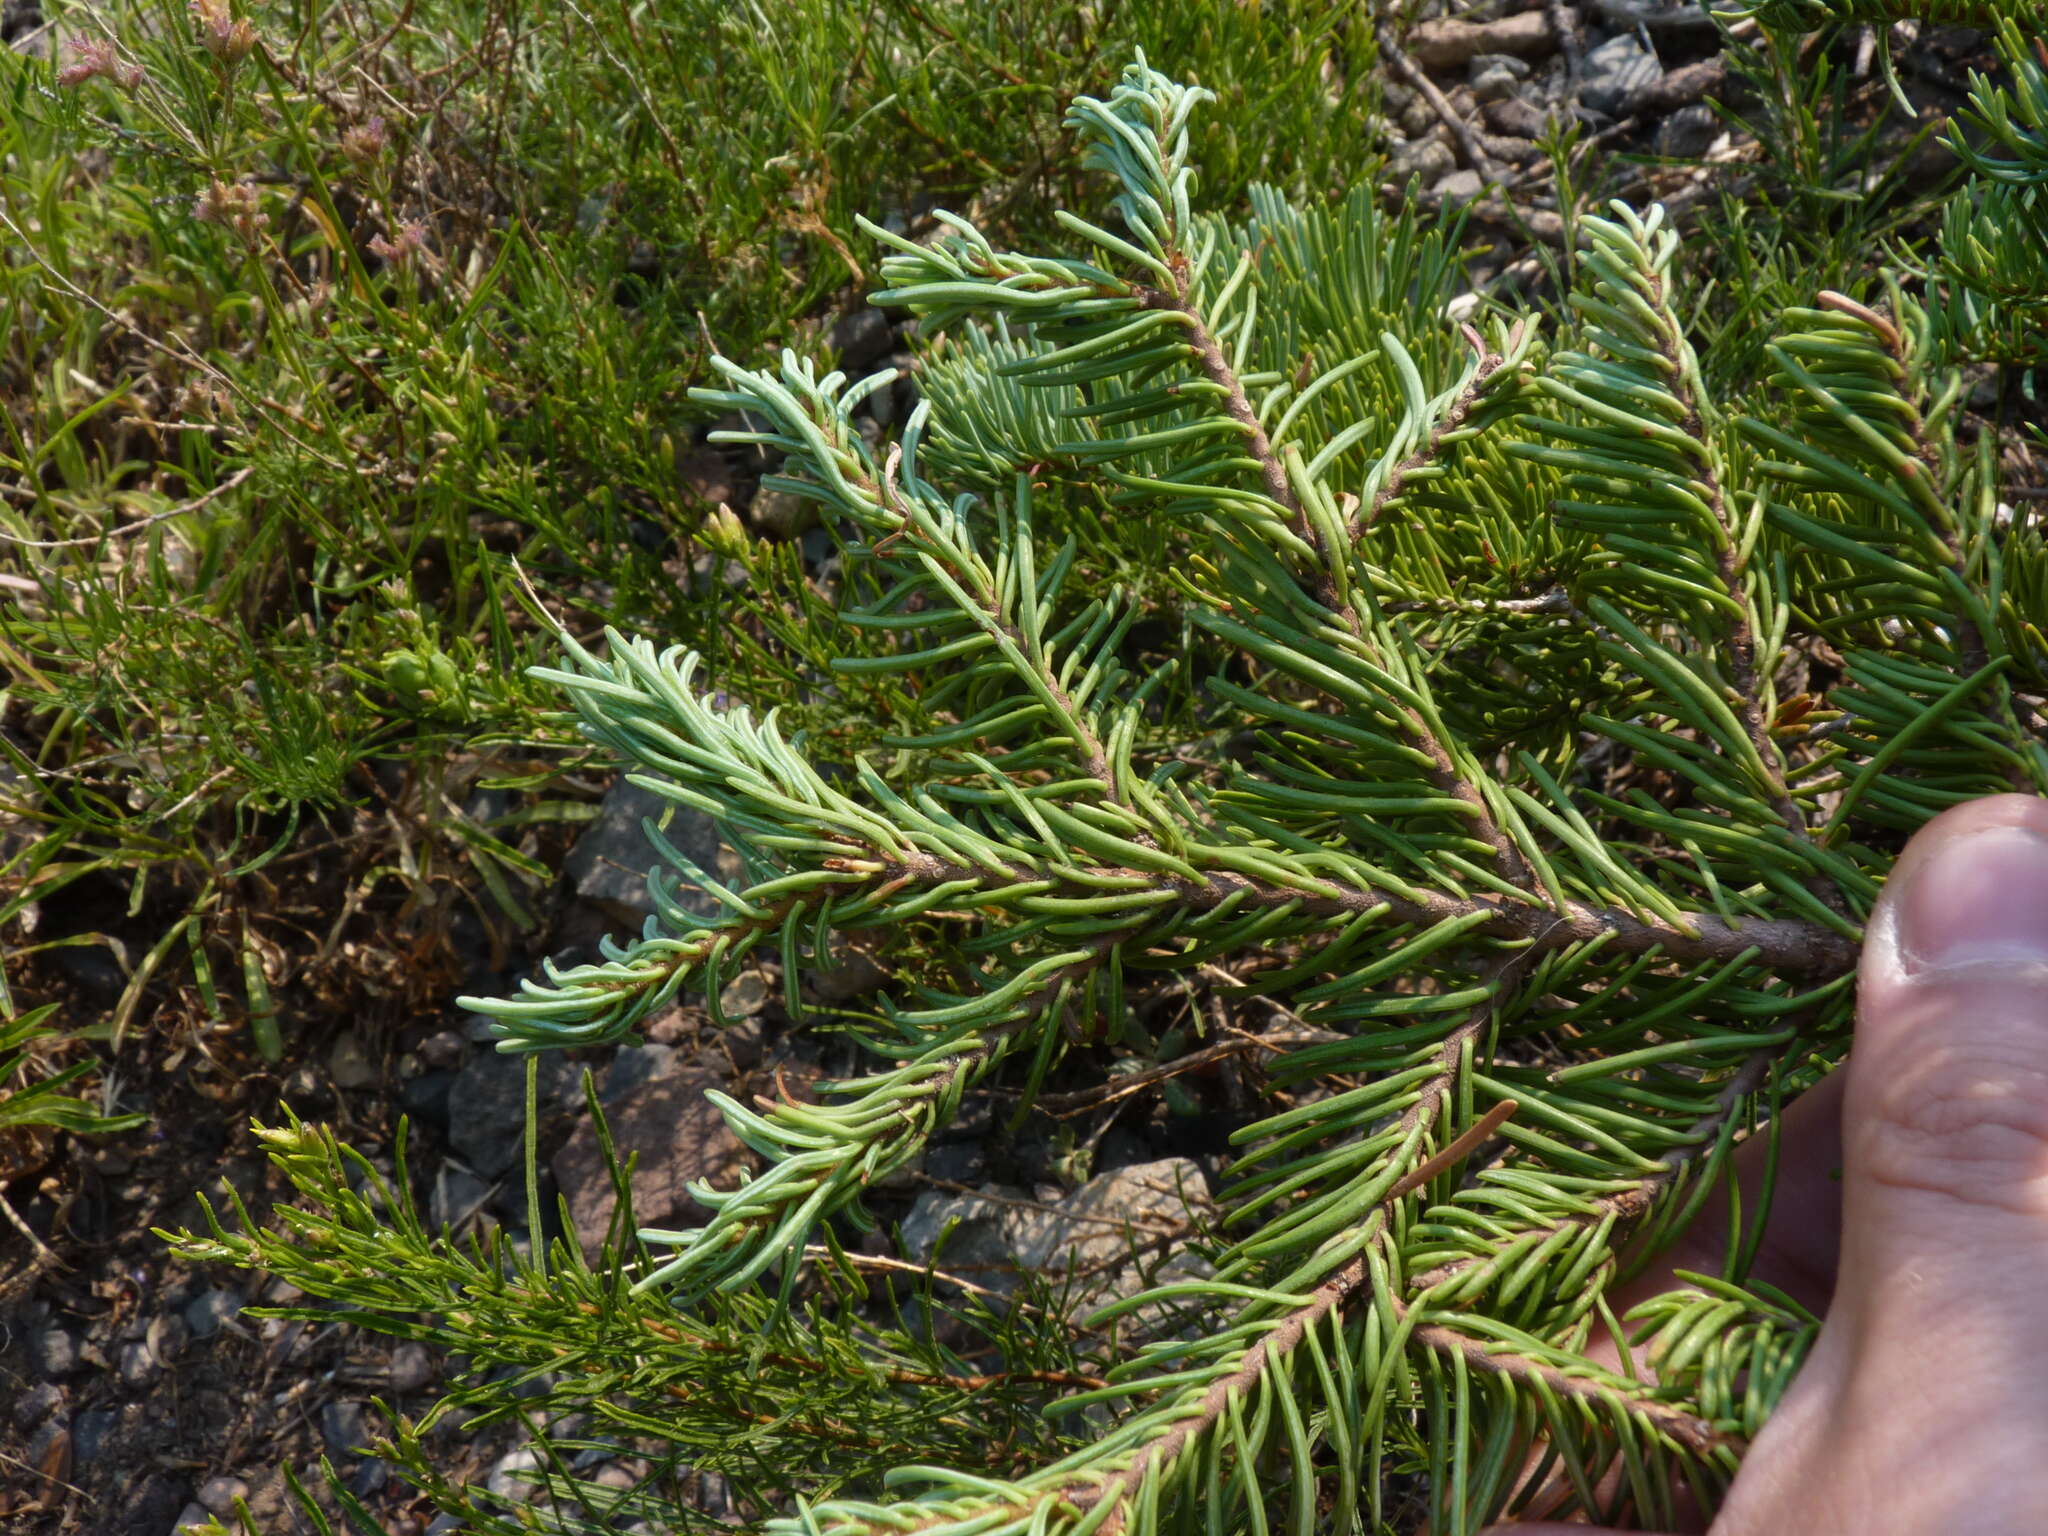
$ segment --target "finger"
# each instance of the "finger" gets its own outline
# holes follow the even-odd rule
[[[2038,1289],[2048,1268],[2048,801],[2004,794],[1946,811],[1915,835],[1894,868],[1868,930],[1860,978],[1859,1013],[1844,1102],[1843,1255],[1836,1309],[1863,1339],[1904,1342],[1927,1358],[1979,1369],[2043,1357],[2048,1331]]]
[[[1840,1247],[1841,1104],[1846,1073],[1837,1071],[1781,1110],[1776,1153],[1777,1172],[1764,1231],[1747,1276],[1774,1286],[1817,1314],[1824,1311],[1833,1292]],[[1710,1197],[1695,1220],[1644,1271],[1607,1298],[1618,1315],[1681,1284],[1676,1271],[1719,1273],[1725,1266],[1729,1241],[1727,1200]],[[1770,1135],[1756,1133],[1739,1145],[1732,1159],[1744,1213],[1756,1212],[1769,1167]]]

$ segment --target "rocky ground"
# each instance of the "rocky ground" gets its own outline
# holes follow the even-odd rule
[[[295,1297],[173,1259],[152,1231],[200,1226],[198,1195],[233,1188],[260,1221],[284,1191],[246,1128],[282,1108],[325,1122],[388,1170],[399,1117],[412,1121],[413,1194],[433,1222],[461,1231],[496,1222],[524,1238],[520,1066],[492,1051],[481,1024],[452,1007],[456,994],[506,988],[542,954],[586,959],[602,933],[636,929],[647,912],[639,824],[651,798],[621,782],[606,792],[530,939],[507,947],[475,925],[453,927],[455,963],[429,988],[290,1030],[283,1063],[258,1062],[239,1038],[196,1038],[150,1058],[146,1076],[116,1080],[113,1098],[152,1117],[149,1130],[63,1148],[14,1173],[4,1192],[49,1254],[39,1259],[19,1232],[0,1230],[0,1529],[162,1536],[246,1497],[261,1530],[310,1529],[290,1509],[284,1468],[316,1485],[323,1455],[394,1536],[453,1529],[358,1450],[372,1432],[371,1396],[416,1412],[432,1401],[444,1367],[429,1350],[332,1326],[249,1318],[244,1308]],[[1759,149],[1713,109],[1748,92],[1695,7],[1604,0],[1466,6],[1384,41],[1392,197],[1466,206],[1489,250],[1474,272],[1480,291],[1542,290],[1541,248],[1564,238],[1555,163],[1542,144],[1566,120],[1615,173],[1612,191],[1683,211],[1725,190],[1748,196]],[[947,1270],[1000,1291],[1020,1269],[1069,1262],[1089,1289],[1126,1285],[1133,1244],[1172,1246],[1201,1215],[1245,1095],[1242,1058],[1225,1057],[1169,1094],[1155,1087],[1052,1106],[1015,1138],[999,1131],[1009,1108],[984,1095],[876,1205],[916,1261],[942,1250]],[[702,1096],[708,1086],[747,1096],[847,1071],[838,1047],[792,1030],[781,1008],[782,979],[768,963],[731,981],[720,1001],[734,1028],[711,1030],[702,1006],[682,1006],[653,1024],[643,1048],[549,1060],[543,1079],[544,1210],[566,1200],[574,1238],[594,1244],[613,1199],[580,1086],[588,1068],[622,1154],[637,1154],[635,1204],[647,1225],[691,1225],[690,1179],[735,1177],[749,1158]],[[822,574],[830,543],[806,522],[806,503],[753,488],[763,466],[704,444],[682,454],[678,471],[703,497],[736,505],[767,536],[800,539]],[[1927,113],[1957,105],[1978,40],[1959,29],[1894,30],[1902,70]],[[833,333],[848,368],[904,367],[904,379],[870,398],[869,421],[879,436],[915,399],[903,331],[872,311],[854,310]],[[56,952],[64,972],[52,982],[80,1018],[104,1017],[122,980],[87,948]],[[508,1480],[508,1443],[450,1437],[447,1471]],[[851,951],[838,970],[803,983],[823,1003],[859,996],[882,978]],[[718,867],[716,839],[684,818],[669,834],[704,865]],[[1885,88],[1860,59],[1871,97]]]

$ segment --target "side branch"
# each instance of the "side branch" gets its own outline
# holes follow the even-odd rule
[[[1250,455],[1259,462],[1262,484],[1268,497],[1287,511],[1294,520],[1296,533],[1308,543],[1321,545],[1304,515],[1283,466],[1239,379],[1203,316],[1195,309],[1183,279],[1178,292],[1170,293],[1154,288],[1135,289],[1142,308],[1179,314],[1187,321],[1189,344],[1194,350],[1205,378],[1223,390],[1223,410],[1245,430]]]
[[[1544,952],[1602,939],[1618,953],[1637,954],[1656,948],[1674,961],[1731,960],[1750,954],[1760,966],[1781,973],[1831,980],[1855,969],[1858,943],[1824,926],[1795,919],[1727,920],[1715,915],[1694,915],[1690,932],[1671,924],[1570,901],[1560,908],[1483,896],[1459,897],[1424,889],[1405,895],[1322,879],[1298,887],[1269,885],[1231,871],[1209,872],[1200,881],[1161,871],[1093,865],[1084,871],[1092,880],[1149,881],[1155,890],[1172,891],[1191,910],[1209,910],[1232,898],[1257,908],[1290,906],[1305,916],[1353,916],[1383,909],[1393,921],[1428,927],[1449,919],[1481,917],[1477,932]],[[964,880],[1016,882],[1045,876],[1022,867],[992,871],[919,855],[876,873],[923,883]],[[1076,892],[1101,888],[1077,880]]]

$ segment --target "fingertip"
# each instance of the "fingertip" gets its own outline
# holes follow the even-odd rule
[[[1914,836],[1894,866],[1869,925],[1859,981],[1865,1013],[1885,1010],[1912,983],[1987,969],[2012,972],[2023,980],[2048,963],[2048,799],[2003,793],[1950,809],[1933,819]]]

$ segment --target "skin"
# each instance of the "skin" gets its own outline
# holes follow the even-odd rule
[[[1746,1458],[1709,1536],[2037,1536],[2048,1531],[2048,895],[2048,800],[2003,794],[1948,810],[1916,834],[1900,859],[1868,930],[1860,971],[1856,1038],[1847,1066],[1787,1113],[1777,1202],[1754,1272],[1826,1316],[1813,1352]],[[1717,1270],[1726,1234],[1703,1222],[1621,1304],[1671,1288],[1671,1269]],[[1500,1536],[1589,1536],[1587,1525],[1496,1526]],[[1742,1171],[1746,1184],[1759,1177],[1753,1156]]]

